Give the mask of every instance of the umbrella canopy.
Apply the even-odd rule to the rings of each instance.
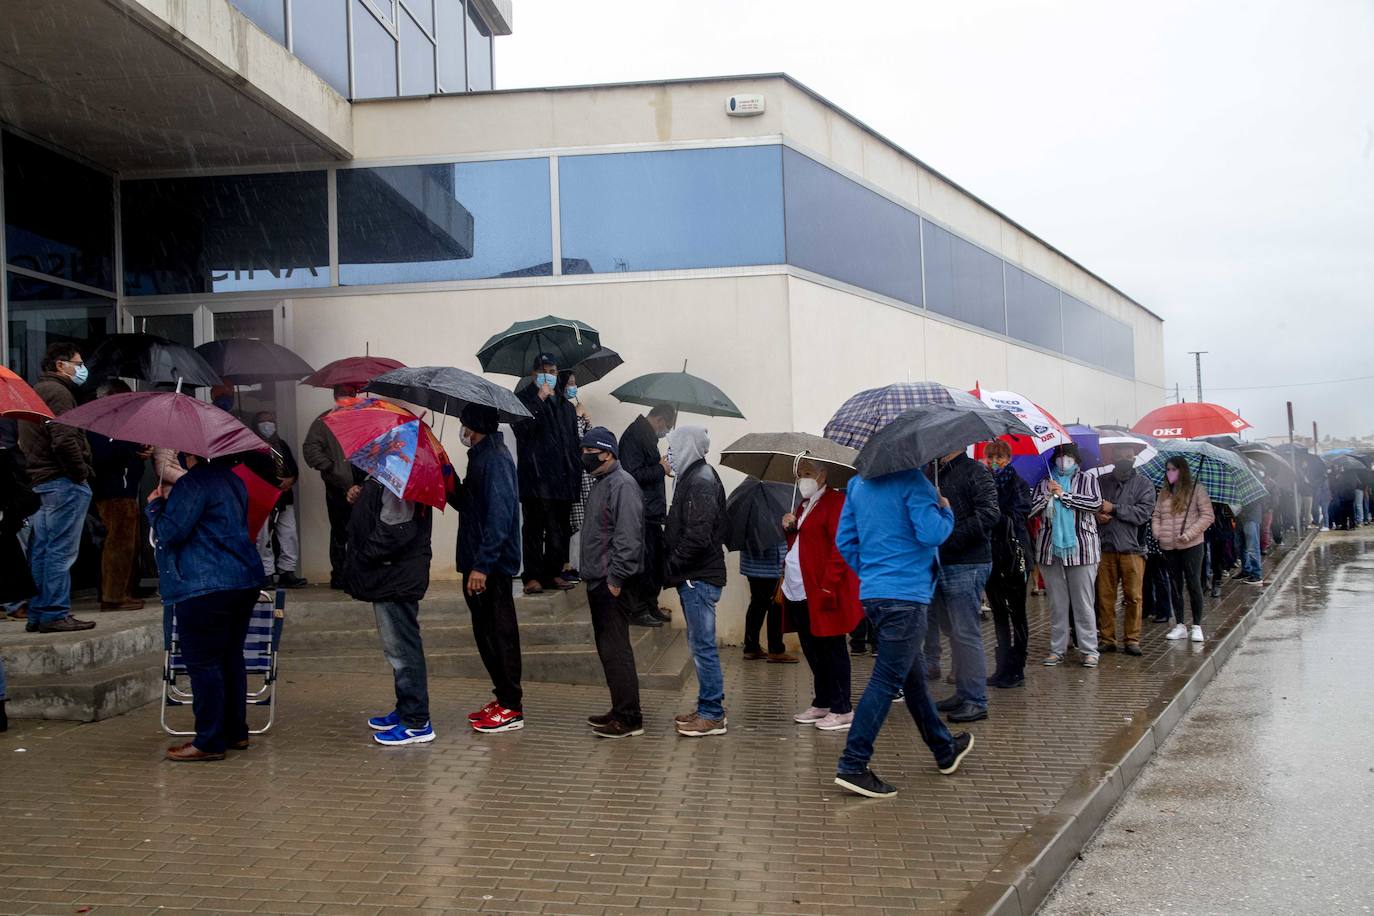
[[[745,418],[738,408],[715,384],[685,372],[685,362],[683,371],[652,373],[634,378],[613,391],[612,396],[625,403],[632,403],[651,407],[664,403],[673,405],[678,411],[716,417]]]
[[[403,368],[404,364],[399,361],[383,357],[373,357],[369,356],[347,357],[332,361],[301,380],[300,384],[319,388],[330,389],[342,386],[360,389],[375,378],[394,369]]]
[[[943,405],[976,408],[985,407],[981,401],[968,392],[929,381],[920,381],[894,384],[859,392],[846,400],[827,423],[823,431],[825,438],[842,445],[857,449],[863,448],[876,432],[905,412],[921,405]]]
[[[559,369],[559,385],[565,385],[570,374],[576,377],[580,388],[599,380],[624,363],[623,359],[613,350],[603,347],[597,349],[593,354],[570,369]],[[518,393],[534,384],[534,379],[529,375],[525,375],[516,385],[514,390]]]
[[[1348,451],[1337,450],[1337,453],[1326,453],[1322,459],[1328,467],[1335,469],[1350,469],[1360,471],[1369,470],[1369,465],[1358,457]]]
[[[866,479],[906,470],[919,468],[944,455],[963,450],[972,444],[1010,434],[1033,435],[1023,422],[1006,411],[941,405],[925,405],[906,412],[876,432],[859,453],[856,463],[859,473]]]
[[[1122,434],[1116,431],[1097,428],[1098,435],[1097,444],[1100,464],[1102,460],[1100,456],[1103,450],[1112,446],[1126,446],[1134,452],[1135,464],[1137,468],[1152,460],[1158,453],[1158,449],[1148,439],[1149,437]],[[1099,466],[1092,471],[1100,476],[1111,470],[1111,466]]]
[[[247,514],[248,532],[251,539],[256,540],[277,502],[283,494],[279,488],[256,473],[245,464],[239,463],[231,471],[244,482],[248,497]]]
[[[1079,447],[1083,470],[1101,471],[1100,433],[1092,427],[1080,423],[1063,427],[1073,443]],[[1049,453],[1018,453],[1013,443],[1012,467],[1031,488],[1050,475]],[[1001,437],[1010,443],[1018,441],[1025,443],[1035,441],[1024,437]],[[982,457],[986,446],[981,443],[975,450],[975,457]]]
[[[229,413],[190,396],[174,392],[133,392],[109,395],[79,406],[57,417],[54,422],[81,428],[118,440],[171,449],[208,459],[239,452],[269,450],[268,444]]]
[[[726,546],[729,551],[746,550],[753,554],[764,554],[785,542],[786,538],[781,525],[782,516],[792,510],[793,487],[788,484],[751,479],[744,480],[726,500],[727,527]]]
[[[299,380],[315,372],[312,367],[290,349],[269,341],[247,338],[233,338],[203,343],[195,349],[226,384],[235,386]]]
[[[536,320],[516,322],[507,329],[491,337],[476,354],[485,372],[518,376],[526,375],[531,372],[534,360],[541,354],[552,354],[559,368],[571,367],[592,355],[600,346],[599,331],[582,322],[550,315]]]
[[[721,451],[720,464],[759,479],[791,485],[795,479],[796,462],[803,457],[826,466],[828,487],[842,487],[854,474],[858,451],[820,437],[805,433],[749,433],[737,440]]]
[[[1205,402],[1185,403],[1164,405],[1148,413],[1132,426],[1131,431],[1161,438],[1193,438],[1201,436],[1233,434],[1250,427],[1250,424],[1231,411],[1219,405]]]
[[[1243,506],[1266,496],[1267,492],[1263,484],[1252,471],[1243,457],[1235,452],[1223,449],[1205,442],[1180,440],[1161,443],[1159,454],[1138,469],[1157,486],[1162,486],[1165,480],[1165,464],[1170,457],[1181,457],[1187,460],[1194,479],[1203,485],[1212,501],[1238,506]]]
[[[990,409],[1007,411],[1020,420],[1034,434],[1030,437],[1023,436],[1005,437],[1014,455],[1041,455],[1059,445],[1073,440],[1068,430],[1044,408],[1022,395],[1011,391],[983,391],[978,387],[971,393]]]
[[[142,333],[121,333],[106,337],[89,356],[87,364],[91,378],[98,381],[119,377],[175,386],[179,382],[185,387],[209,387],[223,384],[220,377],[201,354],[189,347],[157,335]]]
[[[1267,479],[1271,481],[1277,486],[1291,488],[1297,484],[1297,475],[1292,464],[1271,447],[1266,444],[1242,444],[1236,451],[1243,456],[1263,468]]]
[[[53,414],[36,391],[17,375],[6,367],[0,366],[0,417],[42,422],[53,418]]]
[[[473,373],[453,367],[427,366],[394,369],[371,380],[366,386],[367,391],[420,405],[457,418],[465,406],[473,403],[494,408],[498,411],[502,422],[512,423],[531,418],[531,414],[513,393],[498,385]]]
[[[1235,451],[1243,444],[1238,436],[1230,434],[1220,434],[1194,437],[1197,439],[1227,450]]]
[[[325,415],[323,421],[338,440],[350,463],[370,474],[397,497],[442,509],[446,502],[445,468],[452,463],[431,429],[412,413],[396,405],[373,399],[365,399],[354,405],[337,409]]]

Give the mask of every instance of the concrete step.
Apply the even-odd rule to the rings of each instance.
[[[11,717],[71,720],[89,722],[116,716],[155,701],[162,690],[163,652],[159,649],[116,662],[101,664],[75,672],[14,675],[9,673],[7,712]]]
[[[93,630],[62,634],[26,633],[21,622],[5,623],[0,631],[0,656],[10,677],[43,676],[64,676],[117,665],[163,647],[162,613],[159,605],[156,609],[114,614],[84,615],[84,619],[94,619],[98,626]]]
[[[376,625],[369,619],[366,626],[346,629],[323,629],[297,626],[288,618],[282,637],[282,654],[292,655],[356,649],[361,650],[374,649],[379,645]],[[549,621],[519,621],[521,647],[572,645],[591,645],[594,637],[590,620],[560,620]],[[450,623],[443,619],[425,621],[422,617],[421,630],[427,652],[451,648],[470,648],[474,646],[472,626],[468,623]]]

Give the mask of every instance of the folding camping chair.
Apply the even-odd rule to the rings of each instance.
[[[248,705],[268,706],[267,722],[259,729],[250,729],[250,734],[261,734],[270,729],[275,719],[278,652],[284,618],[285,590],[278,589],[274,592],[262,591],[254,607],[244,647],[245,666],[249,676],[262,675],[262,687],[247,694]],[[164,636],[165,652],[163,701],[161,705],[161,726],[168,735],[191,736],[196,732],[175,730],[168,725],[167,708],[189,704],[193,700],[186,668],[180,653],[176,617],[170,606],[164,606]],[[186,678],[185,688],[178,684],[178,678]]]

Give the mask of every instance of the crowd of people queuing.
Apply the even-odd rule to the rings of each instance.
[[[1137,470],[1131,448],[1103,446],[1103,467],[1089,470],[1073,442],[1048,453],[1049,474],[1030,488],[1013,467],[1011,448],[995,439],[975,459],[960,450],[925,468],[832,485],[832,465],[803,458],[796,463],[796,502],[779,520],[786,543],[740,557],[750,590],[743,659],[796,664],[782,637],[795,631],[812,678],[811,702],[792,717],[797,723],[848,734],[835,781],[855,793],[878,798],[896,791],[871,772],[872,744],[894,702],[904,702],[941,773],[953,773],[974,745],[973,735],[948,728],[988,718],[991,691],[1021,687],[1030,655],[1027,593],[1045,590],[1051,633],[1043,664],[1096,667],[1103,652],[1140,656],[1143,618],[1174,623],[1166,638],[1204,641],[1205,591],[1240,561],[1239,580],[1262,585],[1260,555],[1283,530],[1281,498],[1243,507],[1239,517],[1212,501],[1183,458],[1170,458],[1159,490]],[[667,587],[677,592],[698,680],[698,700],[672,724],[683,737],[723,736],[729,723],[716,630],[716,607],[726,582],[726,496],[704,427],[680,424],[672,405],[656,405],[617,435],[593,422],[578,400],[576,376],[542,353],[517,394],[531,417],[514,425],[512,449],[495,408],[469,403],[460,414],[467,471],[446,478],[447,501],[459,513],[455,564],[494,699],[467,717],[474,732],[500,733],[524,727],[520,641],[514,599],[517,580],[526,595],[584,585],[611,708],[586,720],[594,736],[614,740],[644,733],[631,626],[660,627],[670,618],[658,600]],[[63,633],[95,626],[71,616],[71,570],[92,499],[105,529],[100,578],[101,611],[136,609],[133,568],[139,534],[138,485],[150,460],[156,482],[142,511],[155,546],[161,601],[176,608],[194,699],[196,738],[167,752],[171,760],[211,760],[248,745],[241,645],[260,588],[302,586],[292,492],[301,471],[266,410],[250,420],[273,452],[210,461],[89,435],[65,424],[19,423],[17,447],[3,448],[4,602],[34,630]],[[330,586],[373,606],[383,653],[394,673],[395,707],[367,722],[377,743],[393,747],[434,740],[419,608],[430,589],[433,508],[398,496],[351,464],[324,418],[360,403],[359,391],[344,387],[305,435],[301,458],[322,478],[329,521]],[[56,415],[72,408],[86,379],[81,353],[69,343],[50,346],[36,390]],[[1312,483],[1305,503],[1334,524],[1363,522],[1360,478],[1332,476],[1330,500]],[[284,491],[260,536],[248,536],[246,489],[231,464],[257,461],[253,471]],[[850,658],[872,652],[874,671],[855,704]],[[981,623],[985,599],[994,621],[995,668],[988,672]],[[941,682],[944,641],[949,644],[951,694],[935,701],[927,685]],[[215,405],[233,410],[232,393],[215,392]],[[27,519],[27,559],[16,535]]]

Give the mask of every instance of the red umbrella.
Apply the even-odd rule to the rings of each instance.
[[[355,405],[339,408],[325,415],[323,421],[337,439],[352,464],[366,471],[399,497],[443,509],[446,503],[446,473],[451,473],[451,461],[434,433],[419,417],[400,407],[381,400],[365,400]]]
[[[6,367],[0,366],[0,417],[42,422],[53,418],[53,414],[39,395],[22,379]]]
[[[404,364],[396,360],[383,357],[355,356],[336,360],[327,364],[302,380],[300,384],[327,389],[342,386],[361,388],[378,376],[394,369],[405,368]]]
[[[113,439],[171,449],[204,458],[211,458],[239,452],[269,450],[268,444],[227,412],[189,396],[172,392],[133,392],[106,396],[77,407],[59,416],[53,421],[95,432]]]
[[[1204,436],[1231,434],[1250,427],[1249,423],[1231,411],[1217,404],[1203,402],[1166,405],[1150,412],[1143,417],[1131,428],[1131,432],[1167,439],[1187,439]]]

